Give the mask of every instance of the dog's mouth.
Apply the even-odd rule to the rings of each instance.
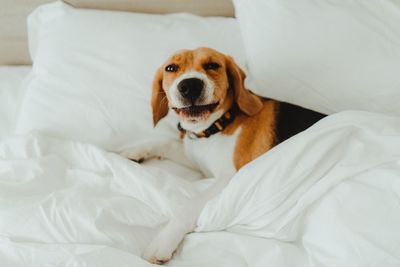
[[[173,107],[172,109],[180,116],[185,117],[193,118],[204,117],[208,117],[215,109],[219,104],[219,102],[216,103],[215,103],[204,105],[194,105],[186,107],[180,108]]]

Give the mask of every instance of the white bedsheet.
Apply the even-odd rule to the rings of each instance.
[[[14,133],[15,126],[16,122],[19,105],[23,97],[24,89],[21,85],[22,81],[27,75],[31,69],[31,66],[0,66],[0,139],[6,136],[9,136]]]
[[[400,266],[400,119],[376,114],[361,112],[344,112],[326,118],[308,130],[280,145],[245,167],[235,176],[227,188],[207,205],[198,221],[196,232],[187,236],[169,266],[272,266],[276,267],[335,266],[377,266],[381,267]],[[172,209],[210,184],[212,180],[200,180],[200,174],[168,161],[147,163],[140,165],[91,145],[32,134],[5,139],[0,144],[0,266],[151,266],[139,256],[170,215]]]

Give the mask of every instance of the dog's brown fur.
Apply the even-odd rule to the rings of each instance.
[[[243,114],[239,114],[233,123],[223,130],[221,134],[229,135],[233,134],[237,128],[241,127],[241,131],[238,137],[233,158],[235,168],[238,170],[246,164],[272,148],[275,142],[275,133],[274,129],[276,108],[277,102],[272,100],[264,100],[262,109],[259,113],[253,116],[248,116]]]

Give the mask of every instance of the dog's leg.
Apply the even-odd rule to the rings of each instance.
[[[166,158],[184,165],[188,167],[194,168],[193,164],[186,158],[184,151],[183,145],[181,141],[160,140],[158,141],[146,142],[123,150],[118,153],[122,156],[140,163],[146,159],[157,158]]]
[[[169,222],[156,236],[144,252],[143,257],[152,263],[158,264],[162,264],[168,261],[172,258],[173,253],[184,238],[186,234],[190,233],[195,229],[197,220],[206,203],[221,192],[229,182],[231,177],[229,177],[218,179],[218,180],[198,196],[189,200],[183,205],[177,209],[173,217]]]

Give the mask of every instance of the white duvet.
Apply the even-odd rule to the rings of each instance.
[[[273,267],[334,266],[372,266],[381,267],[400,266],[400,118],[361,112],[344,112],[326,118],[313,127],[278,146],[242,169],[221,194],[209,202],[199,218],[196,231],[185,238],[169,266],[269,266]],[[151,266],[139,257],[146,246],[166,222],[175,206],[211,184],[213,180],[202,180],[199,173],[168,161],[154,161],[140,165],[91,145],[32,134],[5,139],[0,142],[0,266],[116,266]]]

